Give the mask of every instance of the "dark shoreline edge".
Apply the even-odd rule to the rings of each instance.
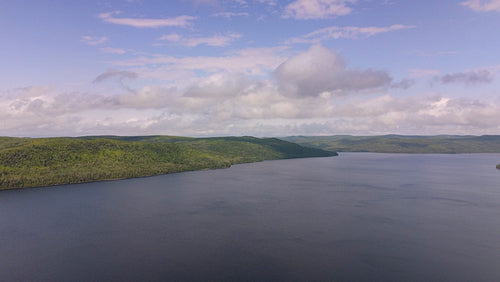
[[[0,194],[4,191],[19,191],[29,189],[40,189],[52,187],[57,187],[71,185],[77,185],[103,182],[118,181],[136,179],[147,178],[167,175],[185,173],[193,172],[212,171],[217,170],[228,169],[236,165],[241,165],[255,163],[265,162],[270,161],[291,160],[296,159],[319,158],[329,158],[334,157],[339,155],[334,155],[330,156],[305,157],[291,158],[269,159],[251,162],[247,162],[235,163],[226,167],[216,168],[206,168],[190,170],[185,170],[181,171],[158,174],[140,176],[134,177],[114,178],[106,179],[92,180],[84,182],[68,183],[55,184],[40,186],[21,187],[9,188],[4,189],[0,187]]]

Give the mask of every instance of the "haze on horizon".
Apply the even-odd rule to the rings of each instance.
[[[70,136],[103,134],[124,135],[147,135],[152,134],[198,136],[233,135],[278,136],[296,135],[455,134],[500,134],[500,53],[500,0],[416,1],[381,0],[174,0],[23,1],[5,0],[0,2],[0,62],[0,136]]]

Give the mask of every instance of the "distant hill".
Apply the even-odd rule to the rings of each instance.
[[[333,156],[337,153],[302,146],[274,138],[234,137],[206,138],[197,138],[162,136],[136,136],[132,137],[110,136],[87,136],[74,138],[22,138],[0,137],[0,189],[31,187],[87,182],[103,180],[139,177],[193,170],[223,168],[234,164],[275,159]]]
[[[440,136],[413,136],[395,135],[373,136],[360,136],[338,135],[336,136],[299,136],[285,137],[280,139],[302,145],[331,151],[342,152],[369,152],[392,153],[496,153],[500,153],[500,136],[496,135],[474,136],[450,136],[446,135]]]

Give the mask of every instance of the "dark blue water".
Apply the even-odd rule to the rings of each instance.
[[[338,157],[273,161],[233,166],[229,169],[183,173],[147,178],[0,192],[0,281],[108,281],[367,281],[500,281],[500,171],[494,168],[500,161],[500,154],[444,155],[406,155],[355,153],[345,153]]]

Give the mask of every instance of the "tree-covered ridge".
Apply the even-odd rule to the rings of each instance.
[[[340,135],[338,136],[298,136],[281,138],[284,140],[302,145],[333,151],[342,152],[368,152],[391,153],[500,153],[500,136],[496,135],[474,136],[410,136],[396,135],[374,136],[356,136]]]
[[[274,159],[305,157],[332,156],[336,153],[310,148],[306,148],[277,139],[261,139],[250,137],[207,138],[200,139],[181,137],[159,136],[133,137],[100,136],[99,137],[61,138],[20,138],[0,137],[0,189],[44,186],[62,184],[79,183],[102,180],[138,177],[193,170],[220,168],[228,167],[233,164]]]

